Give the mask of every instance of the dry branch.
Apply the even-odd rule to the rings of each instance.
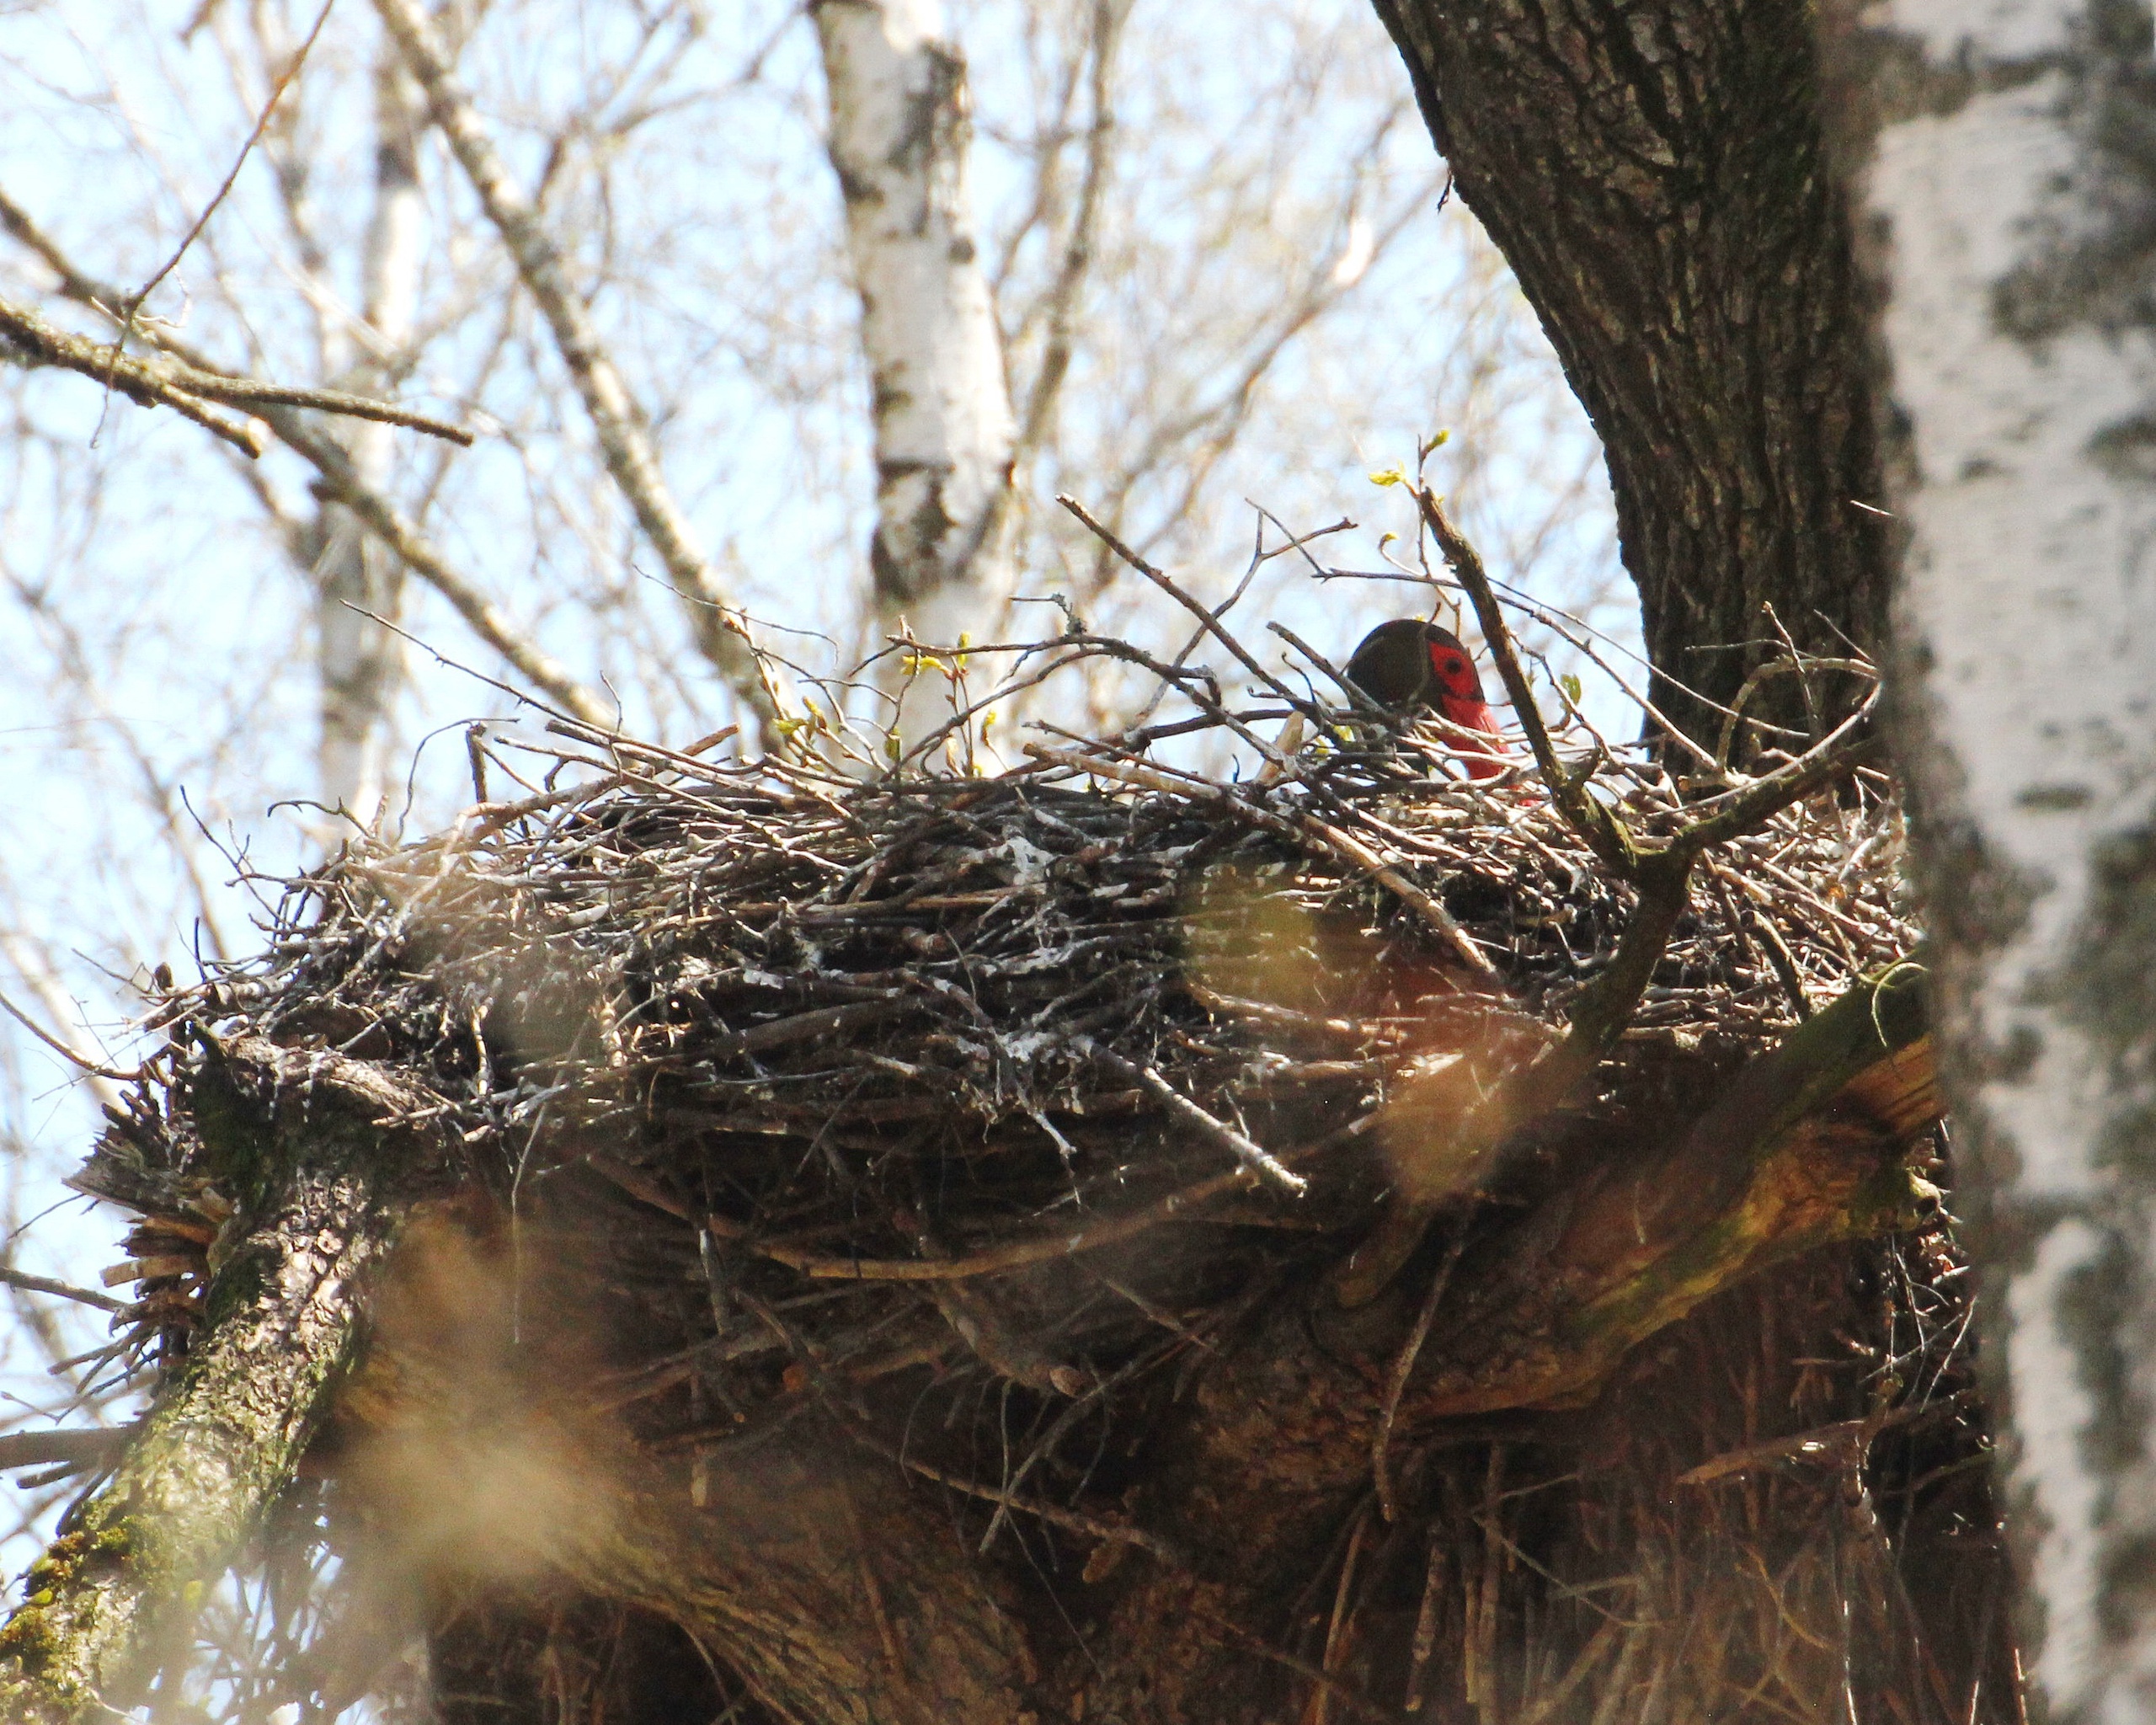
[[[451,69],[451,56],[433,24],[411,0],[376,0],[377,9],[426,94],[431,111],[515,263],[520,278],[545,317],[593,425],[606,467],[661,560],[682,603],[696,645],[760,724],[779,717],[779,702],[744,619],[696,545],[690,525],[668,488],[639,413],[528,197],[517,187],[472,102]]]
[[[248,409],[281,406],[366,419],[421,431],[467,447],[474,441],[470,431],[430,415],[345,392],[307,388],[228,376],[159,355],[127,354],[117,342],[100,343],[50,324],[29,310],[0,300],[0,334],[21,362],[58,366],[77,371],[123,393],[142,405],[170,405],[253,457],[262,454],[262,439],[251,427],[206,414],[200,403],[207,402]]]
[[[611,724],[615,707],[580,684],[566,668],[523,633],[391,502],[363,482],[345,448],[311,425],[299,408],[257,396],[249,402],[278,439],[314,467],[326,495],[351,509],[417,576],[440,592],[479,638],[563,711],[601,729]],[[120,291],[88,275],[11,200],[0,192],[0,225],[54,270],[64,296],[120,324]],[[189,376],[212,376],[256,388],[219,368],[209,356],[181,340],[158,322],[145,322],[135,332],[177,359]],[[89,344],[97,355],[109,351],[103,344]]]

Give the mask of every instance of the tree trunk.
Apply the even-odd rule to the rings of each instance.
[[[83,1503],[29,1574],[29,1595],[0,1631],[0,1717],[21,1725],[67,1725],[125,1712],[173,1650],[185,1646],[201,1595],[244,1551],[273,1501],[288,1485],[357,1348],[362,1284],[376,1273],[416,1198],[442,1188],[442,1146],[425,1128],[379,1127],[379,1118],[412,1108],[412,1087],[357,1062],[307,1056],[246,1038],[234,1047],[210,1049],[192,1087],[191,1114],[217,1163],[217,1183],[241,1198],[247,1220],[224,1252],[203,1315],[205,1335],[178,1370],[107,1485]]]
[[[315,536],[322,547],[315,566],[321,697],[320,797],[328,806],[346,808],[361,821],[372,821],[383,786],[387,718],[402,671],[402,643],[392,628],[402,609],[403,567],[345,505],[325,501]],[[393,40],[384,31],[375,74],[376,138],[375,199],[365,250],[362,314],[367,346],[336,387],[387,398],[394,393],[388,365],[411,335],[421,265],[424,212],[417,158],[424,109]],[[387,492],[396,433],[387,425],[354,421],[340,435],[360,481],[376,492]]]
[[[830,153],[844,196],[850,256],[862,306],[862,339],[870,371],[878,481],[878,519],[869,550],[877,616],[886,629],[905,621],[925,643],[954,645],[963,633],[982,641],[997,633],[1011,592],[1004,536],[1016,437],[998,328],[977,243],[967,181],[970,132],[964,61],[944,29],[937,0],[820,0],[813,7],[830,89]],[[905,699],[918,670],[892,658],[878,685],[901,702],[899,730],[910,740],[949,717],[948,704],[925,697],[945,687],[942,677],[919,678],[920,690]]]
[[[1896,503],[1909,540],[1896,642],[1900,747],[1917,795],[1916,836],[1935,909],[1946,1065],[1970,1167],[1981,1176],[1990,1319],[2008,1397],[2019,1547],[2031,1594],[2031,1674],[2055,1721],[2145,1717],[2156,1701],[2156,1599],[2146,1569],[2156,1520],[2148,1361],[2156,1357],[2148,1087],[2156,991],[2156,840],[2148,804],[2156,774],[2156,638],[2148,587],[2156,359],[2148,284],[2156,190],[2145,142],[2156,122],[2156,80],[2146,6],[2027,3],[1892,13],[1897,33],[1860,34],[1844,44],[1865,103],[1851,108],[1853,154],[1870,151],[1864,190],[1886,298],[1880,328],[1891,372],[1888,421],[1901,430]]]
[[[1808,11],[1795,0],[1683,0],[1646,8],[1595,0],[1561,7],[1547,0],[1374,0],[1406,60],[1422,112],[1463,198],[1506,255],[1604,444],[1625,562],[1640,590],[1657,707],[1689,734],[1710,743],[1753,670],[1778,655],[1780,628],[1806,652],[1835,657],[1883,637],[1890,546],[1876,506],[1880,489],[1860,303],[1844,206],[1822,150]],[[1786,677],[1763,686],[1746,709],[1808,733],[1849,700],[1853,686],[1831,679],[1808,691]]]

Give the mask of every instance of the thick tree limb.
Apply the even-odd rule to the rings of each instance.
[[[550,1254],[518,1259],[440,1213],[409,1231],[371,1311],[370,1359],[345,1390],[336,1438],[339,1471],[371,1532],[357,1558],[361,1585],[394,1599],[512,1589],[540,1576],[672,1619],[744,1680],[776,1717],[803,1725],[878,1725],[939,1717],[1017,1725],[1027,1656],[1019,1621],[994,1575],[974,1562],[936,1493],[910,1488],[897,1466],[865,1464],[854,1442],[826,1427],[783,1447],[707,1453],[699,1499],[686,1455],[665,1461],[631,1443],[619,1426],[567,1399],[534,1397],[531,1376],[535,1352],[560,1374],[584,1346],[572,1316],[589,1291]]]
[[[1940,1116],[1925,1025],[1921,967],[1908,964],[1859,985],[1743,1070],[1719,1103],[1666,1155],[1635,1167],[1606,1170],[1588,1189],[1565,1194],[1567,1219],[1545,1250],[1513,1250],[1506,1279],[1479,1285],[1473,1305],[1490,1327],[1469,1321],[1452,1332],[1454,1348],[1408,1401],[1423,1419],[1504,1407],[1552,1405],[1591,1393],[1630,1346],[1687,1315],[1701,1300],[1768,1266],[1837,1240],[1862,1237],[1903,1225],[1930,1190],[1905,1167],[1901,1150]],[[1533,1218],[1513,1232],[1522,1242],[1541,1236],[1544,1226]]]
[[[1198,1610],[1230,1619],[1267,1595],[1267,1577],[1295,1572],[1369,1482],[1376,1439],[1390,1417],[1396,1452],[1460,1418],[1589,1402],[1633,1347],[1732,1286],[1800,1253],[1904,1226],[1930,1191],[1909,1167],[1906,1146],[1940,1116],[1916,967],[1906,966],[1860,985],[1742,1071],[1720,1103],[1662,1154],[1612,1161],[1431,1270],[1449,1279],[1407,1373],[1397,1367],[1423,1317],[1427,1290],[1394,1288],[1374,1305],[1341,1315],[1284,1300],[1197,1379],[1186,1415],[1160,1439],[1190,1495],[1152,1494],[1149,1525],[1193,1557],[1191,1573],[1150,1569],[1134,1580],[1097,1644],[1106,1668],[1087,1703],[1134,1717],[1226,1717],[1214,1697],[1242,1682],[1240,1653],[1160,1631]]]
[[[0,1717],[23,1725],[63,1725],[131,1704],[187,1627],[193,1603],[244,1546],[265,1509],[290,1479],[353,1354],[361,1283],[387,1252],[408,1204],[438,1173],[442,1158],[429,1131],[396,1124],[432,1099],[356,1061],[290,1050],[248,1037],[210,1050],[192,1087],[195,1117],[254,1216],[243,1241],[221,1266],[210,1295],[207,1332],[104,1487],[31,1573],[35,1590],[0,1630]]]
[[[778,716],[779,702],[743,618],[695,542],[693,531],[666,484],[644,423],[531,204],[515,184],[469,96],[452,72],[450,54],[431,23],[411,0],[376,0],[376,8],[426,95],[435,120],[513,258],[520,279],[545,317],[597,435],[605,464],[680,596],[697,646],[760,724]]]

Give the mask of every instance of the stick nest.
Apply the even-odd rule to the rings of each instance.
[[[264,956],[168,996],[162,1011],[183,1039],[99,1144],[77,1183],[148,1218],[130,1247],[152,1261],[221,1223],[232,1201],[163,1081],[241,1034],[380,1064],[408,1079],[480,1186],[524,1226],[612,1207],[622,1227],[584,1238],[627,1302],[616,1389],[657,1434],[744,1430],[818,1384],[973,1356],[994,1374],[1048,1388],[1095,1381],[1141,1348],[1233,1308],[1257,1259],[1233,1244],[1305,1232],[1312,1253],[1338,1255],[1389,1183],[1372,1144],[1401,1088],[1469,1048],[1485,1087],[1561,1034],[1567,1007],[1609,960],[1632,899],[1518,771],[1486,786],[1458,778],[1440,737],[1375,729],[1347,717],[1272,784],[1160,767],[1129,740],[989,777],[838,780],[804,758],[725,766],[625,741],[559,751],[553,788],[516,804],[478,804],[440,838],[396,848],[358,837],[327,868],[282,882]],[[1782,811],[1710,859],[1590,1112],[1609,1116],[1696,1092],[1868,970],[1911,949],[1897,809],[1873,775]],[[1592,788],[1644,836],[1672,830],[1694,811],[1665,773],[1604,758]],[[130,1360],[184,1348],[193,1279],[146,1277]],[[1148,1249],[1149,1288],[1110,1247],[1163,1230],[1207,1237],[1204,1251]],[[1011,1296],[1006,1320],[967,1322],[948,1290],[991,1284]],[[1525,1176],[1508,1164],[1477,1174],[1499,1188]],[[653,1229],[654,1206],[688,1225]]]

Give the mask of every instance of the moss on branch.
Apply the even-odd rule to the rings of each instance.
[[[0,1630],[0,1717],[13,1725],[64,1725],[127,1707],[187,1633],[203,1594],[247,1544],[266,1510],[289,1481],[356,1348],[362,1282],[392,1244],[403,1206],[437,1176],[443,1162],[429,1131],[394,1124],[424,1108],[426,1097],[355,1061],[297,1053],[253,1037],[205,1044],[189,1090],[197,1119],[211,1125],[221,1163],[253,1176],[238,1243],[221,1265],[206,1302],[206,1332],[174,1376],[107,1484],[86,1502],[33,1570],[34,1590]]]

